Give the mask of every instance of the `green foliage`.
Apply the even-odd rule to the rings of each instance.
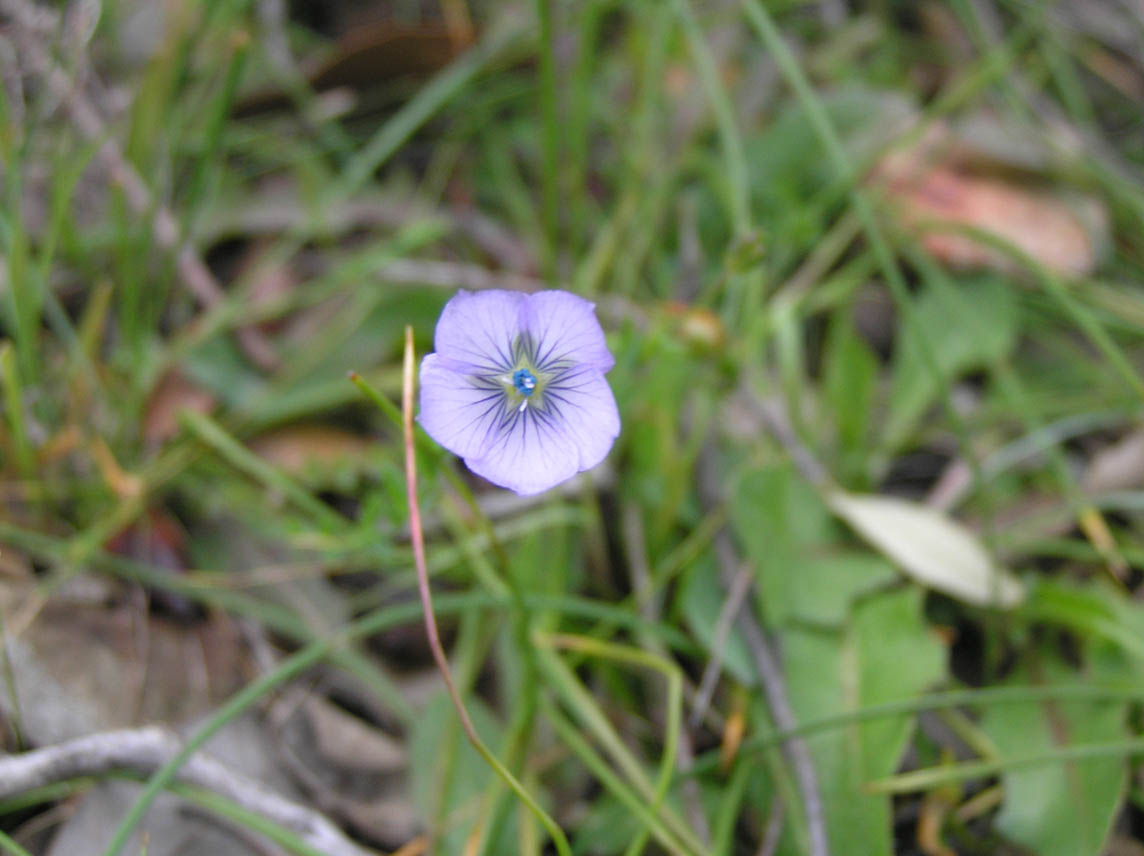
[[[801,720],[820,717],[916,696],[943,677],[945,652],[922,617],[919,591],[897,591],[868,597],[855,605],[842,630],[796,628],[784,635],[786,670],[790,676],[791,699]],[[901,716],[845,727],[810,742],[820,779],[831,841],[843,853],[859,841],[864,853],[892,854],[891,809],[889,797],[865,793],[864,783],[891,774],[898,766],[914,725],[911,717]]]
[[[680,591],[678,608],[688,627],[711,658],[719,653],[722,665],[741,685],[752,686],[757,684],[757,679],[746,643],[740,631],[734,626],[730,627],[722,646],[716,645],[716,628],[725,598],[720,589],[712,583],[717,577],[718,571],[713,562],[707,559],[696,562],[684,578]]]
[[[760,606],[770,625],[777,627],[799,623],[841,625],[853,600],[859,595],[896,579],[894,570],[882,560],[867,554],[850,552],[838,543],[842,534],[822,500],[789,464],[749,473],[739,480],[732,505],[732,521],[758,576]]]
[[[1013,284],[993,276],[954,283],[940,278],[931,279],[915,303],[912,317],[906,322],[900,347],[895,353],[888,412],[882,440],[888,448],[895,449],[908,440],[927,408],[939,399],[952,380],[971,370],[984,368],[1004,359],[1013,350],[1018,330],[1017,306]],[[928,367],[922,347],[928,348],[936,360],[936,373]]]
[[[1115,757],[1062,764],[1048,769],[1015,770],[1001,776],[1007,799],[997,819],[998,831],[1036,853],[1051,856],[1100,851],[1124,794],[1126,777],[1124,765]],[[982,730],[993,741],[1001,758],[1031,756],[1063,745],[1107,742],[1127,736],[1127,704],[1111,702],[1061,702],[998,707],[988,711],[981,723]],[[1006,682],[1011,684],[1050,683],[1064,685],[1077,681],[1079,676],[1050,652],[1044,652],[1026,669],[1017,670]],[[1110,668],[1106,657],[1097,657],[1088,679],[1099,681],[1122,678],[1121,668]]]
[[[48,41],[69,97],[0,55],[0,557],[19,603],[3,625],[46,619],[65,585],[83,574],[109,578],[107,605],[158,603],[131,616],[209,650],[221,611],[261,627],[283,658],[215,710],[190,737],[188,751],[292,681],[310,692],[347,692],[397,731],[409,761],[399,780],[438,853],[546,853],[558,839],[519,798],[544,806],[583,854],[755,852],[781,807],[781,854],[809,852],[805,786],[782,738],[804,739],[819,788],[831,853],[889,854],[941,805],[939,835],[973,853],[1010,845],[1048,856],[1101,852],[1139,775],[1139,687],[1144,679],[1144,526],[1139,435],[1144,347],[1144,197],[1137,180],[1144,156],[1123,133],[1140,111],[1122,87],[1136,55],[1022,3],[1005,3],[999,33],[964,2],[904,28],[901,4],[700,3],[693,0],[514,4],[439,3],[475,15],[476,43],[436,65],[354,76],[336,92],[304,77],[313,59],[339,60],[353,39],[321,36],[294,18],[280,36],[299,63],[283,69],[254,3],[168,3],[145,56],[131,56],[131,4],[105,2],[91,42]],[[445,696],[423,693],[428,668],[414,583],[399,406],[403,329],[413,326],[418,357],[431,349],[435,318],[454,289],[498,285],[576,289],[595,301],[617,363],[610,375],[625,427],[605,466],[566,491],[524,500],[492,491],[419,432],[415,441],[430,574],[458,684],[479,734],[518,787],[512,790],[467,741]],[[1084,276],[1054,273],[1030,241],[1018,248],[968,223],[946,230],[995,254],[982,272],[949,263],[901,213],[902,191],[878,167],[947,129],[963,135],[931,152],[953,182],[972,176],[1047,203],[1087,196],[1109,225]],[[907,497],[969,539],[1028,596],[1006,611],[959,585],[950,545],[919,524],[864,542],[835,516],[839,487],[862,497]],[[183,789],[179,793],[300,853],[309,846],[222,798]],[[918,730],[918,714],[945,689],[959,690],[955,738]],[[161,789],[171,788],[187,752],[155,773],[115,835],[124,842]],[[148,192],[144,211],[107,167],[102,145],[115,146]],[[107,113],[97,135],[73,120],[75,98]],[[20,810],[78,791],[75,782],[21,796]],[[766,686],[760,638],[780,665],[785,687]],[[0,849],[22,853],[11,815],[0,815]],[[752,586],[730,615],[727,581],[744,572]],[[925,574],[907,564],[888,542],[925,552]],[[1005,145],[974,133],[982,116],[996,117]],[[795,722],[777,724],[774,694],[788,695]],[[185,273],[188,257],[216,280],[214,292]],[[165,595],[203,607],[170,620]],[[295,432],[288,455],[266,449],[277,431]],[[1125,79],[1100,62],[1105,49],[1130,68]],[[837,4],[850,12],[838,27],[824,21]],[[438,5],[405,3],[410,20]],[[313,680],[319,662],[344,675]],[[24,723],[44,718],[21,698]]]

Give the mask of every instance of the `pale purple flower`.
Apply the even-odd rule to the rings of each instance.
[[[559,289],[530,294],[498,290],[474,292],[459,291],[444,307],[435,331],[435,351],[421,361],[420,423],[433,439],[462,458],[471,471],[522,496],[540,493],[603,461],[619,433],[620,421],[615,399],[603,375],[615,365],[591,302]]]

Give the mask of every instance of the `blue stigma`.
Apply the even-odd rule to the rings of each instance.
[[[528,369],[522,368],[515,371],[512,376],[513,383],[517,391],[524,396],[528,397],[532,395],[536,386],[536,378]]]

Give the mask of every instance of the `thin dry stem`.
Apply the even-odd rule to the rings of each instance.
[[[739,609],[736,622],[748,648],[775,726],[779,731],[792,731],[797,724],[779,657],[752,611],[748,609]],[[793,772],[803,804],[811,856],[828,856],[830,849],[826,830],[825,813],[815,768],[807,743],[799,737],[790,737],[783,741],[782,746]],[[699,459],[699,489],[702,503],[710,509],[723,501],[714,448],[708,443]],[[722,586],[729,593],[743,564],[730,534],[725,530],[715,535],[714,544]],[[825,473],[812,468],[807,477],[825,478]],[[775,431],[776,423],[772,419],[769,426]]]
[[[424,546],[423,530],[417,491],[415,440],[413,421],[415,377],[414,345],[412,327],[407,326],[405,332],[402,405],[404,437],[405,465],[410,522],[410,531],[421,602],[423,610],[427,635],[432,654],[445,683],[452,702],[457,711],[468,739],[479,749],[483,747],[455,685],[440,639],[433,609]]]
[[[695,697],[689,722],[691,728],[698,728],[705,717],[722,670],[726,646],[730,632],[753,581],[754,575],[749,566],[743,566],[737,573],[731,583],[715,625],[711,647],[711,657],[705,668]]]

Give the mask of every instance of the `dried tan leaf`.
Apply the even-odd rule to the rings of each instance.
[[[986,550],[970,531],[941,512],[923,505],[891,497],[851,494],[835,490],[826,496],[830,507],[865,539],[919,583],[973,604],[1012,607],[1024,599],[1024,588],[1020,582],[1006,571],[996,566]]]
[[[206,414],[214,409],[216,401],[212,394],[189,380],[176,369],[167,373],[155,387],[148,402],[144,417],[143,435],[149,445],[160,445],[175,435],[179,429],[178,414],[185,409]]]
[[[233,620],[220,613],[203,622],[189,624],[149,614],[144,599],[124,598],[122,587],[96,576],[78,577],[50,598],[20,637],[9,637],[9,651],[27,738],[38,744],[54,743],[93,732],[158,720],[177,726],[207,714],[246,683],[245,647]],[[8,621],[36,590],[7,579],[0,589],[0,610]],[[0,710],[7,710],[10,703],[7,693],[0,693]]]
[[[394,773],[404,770],[407,763],[406,753],[398,740],[357,717],[352,715],[321,697],[309,696],[302,707],[314,741],[313,748],[331,763],[339,766],[382,773]]]
[[[405,26],[391,19],[369,20],[372,4],[345,4],[360,10],[361,14],[336,23],[334,29],[340,30],[340,39],[333,53],[304,62],[304,71],[314,91],[322,93],[341,88],[368,90],[392,80],[410,76],[419,77],[431,74],[448,65],[467,45],[447,26],[432,24]],[[235,114],[242,117],[291,106],[290,96],[284,91],[272,88],[246,97],[236,107]]]
[[[295,707],[282,732],[282,761],[325,812],[344,819],[372,838],[393,845],[406,841],[416,833],[419,825],[415,808],[405,794],[408,759],[400,740],[341,709],[323,697],[310,696]]]
[[[914,234],[934,257],[954,268],[994,270],[1009,273],[1020,271],[1023,266],[1008,253],[957,227],[979,230],[1010,244],[1055,273],[1068,276],[1082,276],[1092,272],[1098,261],[1098,254],[1106,242],[1107,214],[1102,203],[1091,197],[1071,197],[994,172],[982,171],[981,152],[972,152],[939,125],[915,147],[886,155],[875,169],[872,179],[886,194],[902,228]]]

